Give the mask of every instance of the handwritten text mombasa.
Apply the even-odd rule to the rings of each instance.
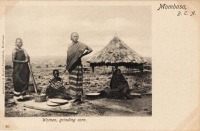
[[[178,5],[174,4],[170,5],[164,4],[160,4],[159,8],[156,10],[165,9],[181,9],[186,10],[186,8],[187,10],[186,5]]]
[[[196,15],[196,14],[195,10],[193,10],[187,11],[187,9],[186,5],[171,4],[160,4],[157,10],[159,11],[162,10],[177,10],[177,16],[192,16]]]

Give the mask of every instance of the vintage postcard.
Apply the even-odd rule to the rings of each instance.
[[[98,130],[160,130],[175,130],[179,131],[183,130],[200,131],[200,35],[200,1],[136,1],[117,1],[113,0],[103,1],[93,0],[95,1],[74,1],[62,0],[58,1],[50,0],[20,0],[16,1],[12,0],[2,0],[0,3],[0,22],[1,56],[0,61],[1,65],[0,74],[1,87],[0,90],[0,130],[89,130],[93,131]]]

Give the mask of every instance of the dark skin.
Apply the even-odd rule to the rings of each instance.
[[[59,76],[59,72],[57,71],[56,70],[53,74],[54,78],[58,78]]]
[[[15,52],[13,52],[12,55],[12,61],[16,63],[26,63],[30,61],[30,59],[28,55],[26,53],[26,59],[23,61],[16,60],[14,59],[15,57]],[[21,39],[17,39],[15,43],[16,43],[16,47],[20,49],[21,49],[21,48],[23,45],[23,41]]]
[[[60,79],[59,76],[59,72],[58,71],[54,71],[53,74],[53,75],[56,80],[59,79]],[[49,82],[50,84],[54,84],[55,83],[50,80]]]

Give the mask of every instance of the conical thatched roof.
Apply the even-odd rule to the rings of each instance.
[[[125,65],[125,66],[137,64],[141,64],[145,63],[144,59],[138,54],[124,43],[118,36],[115,36],[108,44],[107,46],[103,48],[103,49],[92,56],[88,61],[91,65]]]

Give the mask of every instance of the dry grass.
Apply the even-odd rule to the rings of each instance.
[[[115,36],[108,44],[107,46],[100,51],[95,54],[88,60],[89,63],[94,64],[117,64],[115,63],[120,64],[141,64],[145,63],[145,62],[142,56],[141,56],[125,44],[119,37]]]

